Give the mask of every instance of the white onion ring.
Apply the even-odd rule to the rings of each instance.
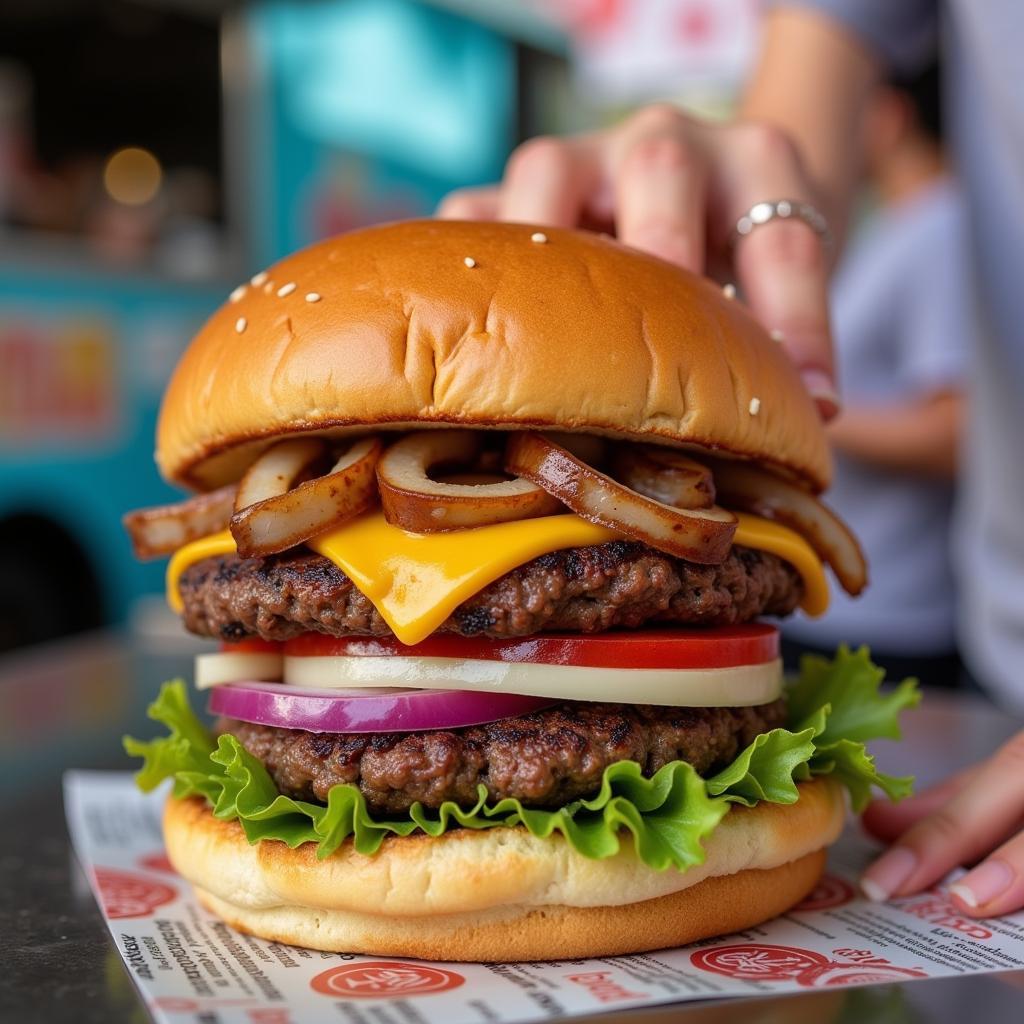
[[[266,499],[287,493],[301,475],[326,458],[327,450],[326,442],[317,438],[296,438],[279,442],[267,450],[252,463],[239,483],[234,509],[238,512]]]
[[[674,508],[637,493],[591,467],[540,433],[516,432],[511,435],[506,452],[506,471],[526,478],[541,486],[583,518],[615,530],[677,557],[701,564],[719,564],[727,558],[737,526],[736,516],[716,506],[698,511]]]
[[[778,659],[763,663],[714,668],[657,669],[617,668],[433,657],[285,656],[282,678],[286,684],[298,688],[352,688],[405,687],[530,695],[555,699],[634,704],[638,703],[687,707],[730,707],[753,706],[773,701],[782,694],[782,661]]]
[[[200,654],[195,659],[193,681],[197,690],[207,689],[213,686],[242,680],[280,682],[283,678],[284,657],[282,651],[223,651]]]
[[[663,504],[686,509],[710,508],[715,502],[715,487],[710,469],[677,451],[650,445],[616,445],[612,458],[612,471],[615,477],[628,487]]]
[[[230,529],[241,557],[258,557],[279,552],[325,532],[372,506],[376,500],[375,470],[382,451],[382,444],[377,437],[368,437],[355,442],[340,458],[328,474],[305,482],[294,488],[263,499],[236,512],[231,518]],[[292,464],[298,466],[304,453],[297,453]]]
[[[846,525],[832,511],[809,492],[762,469],[740,461],[717,460],[712,464],[719,497],[732,507],[778,522],[800,533],[823,560],[830,565],[843,589],[852,596],[858,595],[867,584],[867,566],[858,541]]]
[[[212,492],[193,496],[181,502],[132,511],[122,516],[122,522],[132,542],[134,553],[140,559],[148,559],[171,554],[188,543],[226,528],[231,517],[237,486],[233,484]]]
[[[388,522],[414,532],[423,533],[462,529],[547,515],[558,511],[561,504],[535,483],[520,479],[481,484],[450,483],[431,478],[428,473],[437,466],[471,466],[479,456],[482,443],[480,436],[467,431],[445,430],[419,432],[405,436],[388,448],[377,465],[377,477],[383,511]]]

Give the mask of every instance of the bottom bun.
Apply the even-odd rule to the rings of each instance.
[[[705,842],[705,862],[685,870],[654,871],[639,861],[627,834],[618,853],[601,861],[582,857],[558,834],[540,840],[521,828],[459,829],[435,839],[422,834],[387,838],[376,855],[361,855],[347,842],[330,857],[318,861],[312,842],[293,849],[274,839],[250,845],[239,823],[219,821],[201,799],[168,800],[163,821],[168,854],[173,866],[194,885],[202,903],[241,931],[313,949],[449,960],[519,960],[591,957],[662,948],[750,927],[787,910],[813,888],[824,867],[825,849],[840,833],[846,809],[841,788],[829,779],[800,784],[800,799],[793,805],[762,803],[750,808],[735,805]]]
[[[203,905],[237,930],[273,941],[320,950],[394,956],[441,961],[521,961],[577,959],[618,955],[685,945],[698,940],[747,929],[779,915],[801,901],[816,885],[825,867],[826,851],[822,849],[773,869],[741,871],[737,874],[711,877],[679,892],[643,902],[609,907],[570,907],[512,908],[512,913],[396,917],[292,907],[250,910],[227,902],[196,886],[196,896]]]

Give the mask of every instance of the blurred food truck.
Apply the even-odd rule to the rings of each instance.
[[[492,3],[428,3],[415,0],[329,0],[186,4],[169,0],[112,0],[102,5],[15,0],[0,6],[0,651],[127,620],[140,598],[160,593],[162,565],[136,563],[119,523],[124,510],[174,498],[155,472],[151,455],[156,413],[167,376],[191,335],[238,281],[287,252],[320,237],[376,221],[428,214],[448,189],[498,177],[509,150],[528,134],[570,127],[567,76],[561,34],[524,8]]]

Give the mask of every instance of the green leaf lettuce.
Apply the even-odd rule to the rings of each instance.
[[[357,787],[348,784],[332,787],[325,806],[282,796],[262,764],[228,733],[216,740],[191,709],[183,680],[166,683],[147,714],[167,727],[168,735],[144,742],[125,737],[125,749],[145,762],[137,775],[138,785],[147,792],[171,777],[175,797],[205,797],[218,819],[238,820],[250,842],[276,838],[292,847],[314,841],[319,858],[330,856],[349,837],[360,854],[374,854],[388,835],[404,836],[419,830],[434,837],[453,827],[480,829],[521,826],[542,839],[557,831],[582,855],[599,860],[616,854],[624,840],[632,844],[639,858],[653,870],[684,869],[704,861],[703,842],[735,803],[750,806],[760,801],[789,804],[798,800],[798,782],[829,773],[848,788],[855,811],[864,808],[873,785],[895,799],[909,794],[913,780],[879,774],[864,745],[868,739],[899,737],[898,714],[920,700],[913,679],[884,694],[879,691],[884,673],[872,664],[865,648],[852,653],[842,646],[833,660],[806,657],[788,695],[789,726],[759,735],[727,768],[705,780],[685,761],[670,762],[648,779],[635,762],[621,761],[606,768],[598,794],[553,810],[530,809],[514,799],[492,800],[481,784],[475,804],[465,808],[448,801],[435,811],[415,804],[407,813],[390,817],[374,817]]]

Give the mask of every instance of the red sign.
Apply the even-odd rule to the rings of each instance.
[[[313,989],[322,994],[335,997],[382,998],[428,994],[450,990],[462,986],[466,980],[463,976],[447,970],[419,965],[380,961],[360,964],[349,964],[330,969],[314,977],[310,983]]]
[[[15,321],[0,318],[0,437],[25,439],[58,438],[73,441],[105,435],[113,426],[116,415],[116,347],[112,330],[103,322],[92,322],[84,316],[66,321],[25,320]]]
[[[150,916],[157,908],[176,899],[177,891],[169,885],[123,871],[97,866],[94,873],[106,914],[111,919],[118,919]]]

